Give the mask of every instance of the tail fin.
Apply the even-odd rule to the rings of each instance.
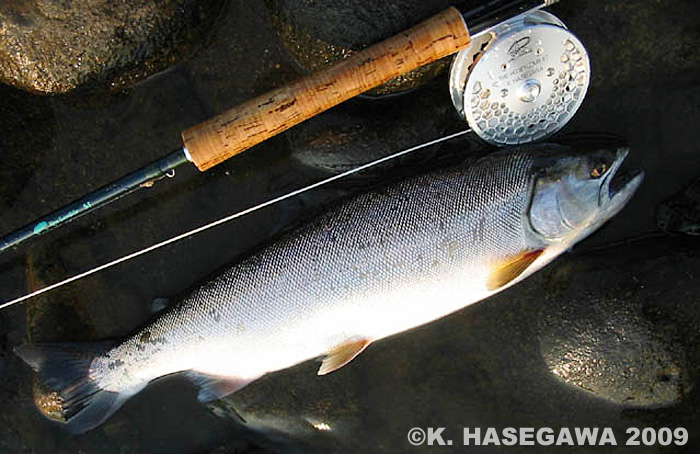
[[[109,350],[113,344],[108,342],[98,343],[32,344],[26,344],[15,348],[15,353],[36,371],[43,382],[59,394],[67,427],[72,433],[79,434],[99,426],[123,405],[125,401],[135,393],[131,391],[127,394],[108,391],[101,388],[89,377],[89,369],[93,359]]]

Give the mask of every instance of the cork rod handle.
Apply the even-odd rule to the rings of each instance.
[[[346,100],[377,86],[397,76],[456,52],[468,46],[470,40],[468,31],[462,15],[454,8],[450,8],[412,28],[353,55],[328,69],[309,75],[287,85],[259,96],[187,130],[182,133],[184,144],[192,160],[200,171],[204,171],[229,158],[279,133]]]

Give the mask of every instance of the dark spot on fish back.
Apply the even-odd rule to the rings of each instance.
[[[163,336],[162,336],[155,338],[151,338],[150,343],[155,345],[156,344],[166,344],[168,343],[167,339]]]
[[[148,343],[150,339],[151,335],[150,331],[145,331],[140,335],[139,340],[140,343]]]
[[[115,368],[123,366],[125,364],[123,361],[119,360],[116,360],[108,363],[108,367],[110,370],[114,370]]]

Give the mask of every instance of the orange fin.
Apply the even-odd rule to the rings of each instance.
[[[498,264],[491,270],[486,283],[487,289],[491,291],[496,290],[506,285],[524,272],[544,251],[542,248],[537,250],[525,251],[509,258]]]
[[[351,339],[333,348],[324,359],[317,373],[319,375],[325,375],[339,369],[348,363],[363,351],[371,342],[369,339]]]

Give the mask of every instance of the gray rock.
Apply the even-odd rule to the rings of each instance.
[[[355,48],[378,42],[406,29],[456,3],[466,3],[446,0],[430,0],[426,1],[410,0],[400,0],[389,2],[378,0],[265,0],[268,7],[305,32],[324,41],[348,48]]]
[[[674,85],[696,73],[700,62],[700,52],[697,45],[700,35],[696,19],[700,13],[700,3],[694,1],[658,0],[638,0],[624,1],[616,0],[603,2],[582,2],[562,1],[552,7],[551,11],[560,16],[571,30],[581,38],[588,51],[591,60],[593,88],[603,85],[648,84],[650,78],[668,77],[667,82]]]
[[[406,0],[388,2],[375,0],[371,1],[345,0],[341,1],[331,0],[312,1],[306,0],[266,0],[271,20],[280,36],[281,41],[290,52],[303,72],[312,72],[324,68],[346,57],[356,51],[390,37],[441,11],[455,3],[447,0],[434,0],[428,1]],[[448,57],[400,76],[368,92],[367,95],[378,96],[404,92],[419,87],[439,74],[448,67],[452,58]]]
[[[220,11],[223,0],[161,0],[150,2],[129,1],[115,2],[104,0],[8,0],[0,5],[0,80],[25,90],[47,94],[65,93],[80,88],[96,85],[102,88],[119,89],[164,69],[190,52],[203,39]]]
[[[5,85],[0,84],[0,119],[0,179],[3,183],[0,187],[0,213],[6,212],[14,201],[16,194],[20,193],[33,175],[45,153],[50,149],[55,126],[55,121],[49,104],[45,100]],[[0,216],[0,229],[4,230],[9,228],[4,222],[6,217]]]
[[[6,376],[7,361],[6,357],[10,354],[10,345],[8,337],[9,337],[10,324],[8,318],[5,314],[0,314],[0,376]]]
[[[627,406],[651,407],[672,405],[682,399],[692,388],[689,360],[684,349],[677,339],[665,336],[658,326],[647,318],[639,301],[630,303],[623,298],[609,297],[603,292],[583,293],[584,304],[575,306],[567,304],[547,308],[542,324],[541,349],[543,359],[554,375],[566,382],[603,399]],[[656,321],[672,327],[669,320]]]
[[[80,340],[88,340],[94,336],[94,331],[91,327],[88,312],[83,300],[77,298],[70,288],[61,288],[52,296],[43,295],[27,302],[27,327],[28,341],[37,343],[48,342],[59,342],[70,337]],[[30,292],[66,277],[66,271],[58,256],[57,248],[44,249],[32,247],[27,255],[27,279]],[[34,404],[40,412],[50,419],[61,421],[66,419],[63,407],[58,395],[34,377],[32,391]]]
[[[685,251],[675,249],[677,256],[634,252],[635,246],[620,247],[620,254],[613,259],[610,252],[597,252],[557,268],[547,283],[547,291],[540,318],[540,351],[547,366],[556,377],[597,397],[628,407],[656,407],[676,404],[687,396],[694,386],[697,369],[695,357],[700,346],[694,343],[699,330],[682,315],[696,297],[697,289],[692,286],[692,275],[677,276],[677,269],[694,269],[698,264],[697,250]],[[642,246],[657,253],[660,243]]]
[[[441,78],[409,96],[393,99],[391,103],[369,100],[355,100],[339,106],[321,116],[316,117],[290,130],[285,136],[289,143],[293,158],[307,165],[334,173],[345,171],[390,154],[466,128],[466,122],[458,116],[450,104],[447,92],[444,88],[446,81]],[[463,153],[483,151],[483,146],[476,141],[468,145],[462,141]],[[438,152],[440,146],[434,146],[430,151]],[[395,162],[386,165],[399,165]]]
[[[700,178],[696,178],[687,186],[681,191],[659,205],[656,212],[656,219],[658,227],[666,232],[680,233],[692,235],[700,235]]]

